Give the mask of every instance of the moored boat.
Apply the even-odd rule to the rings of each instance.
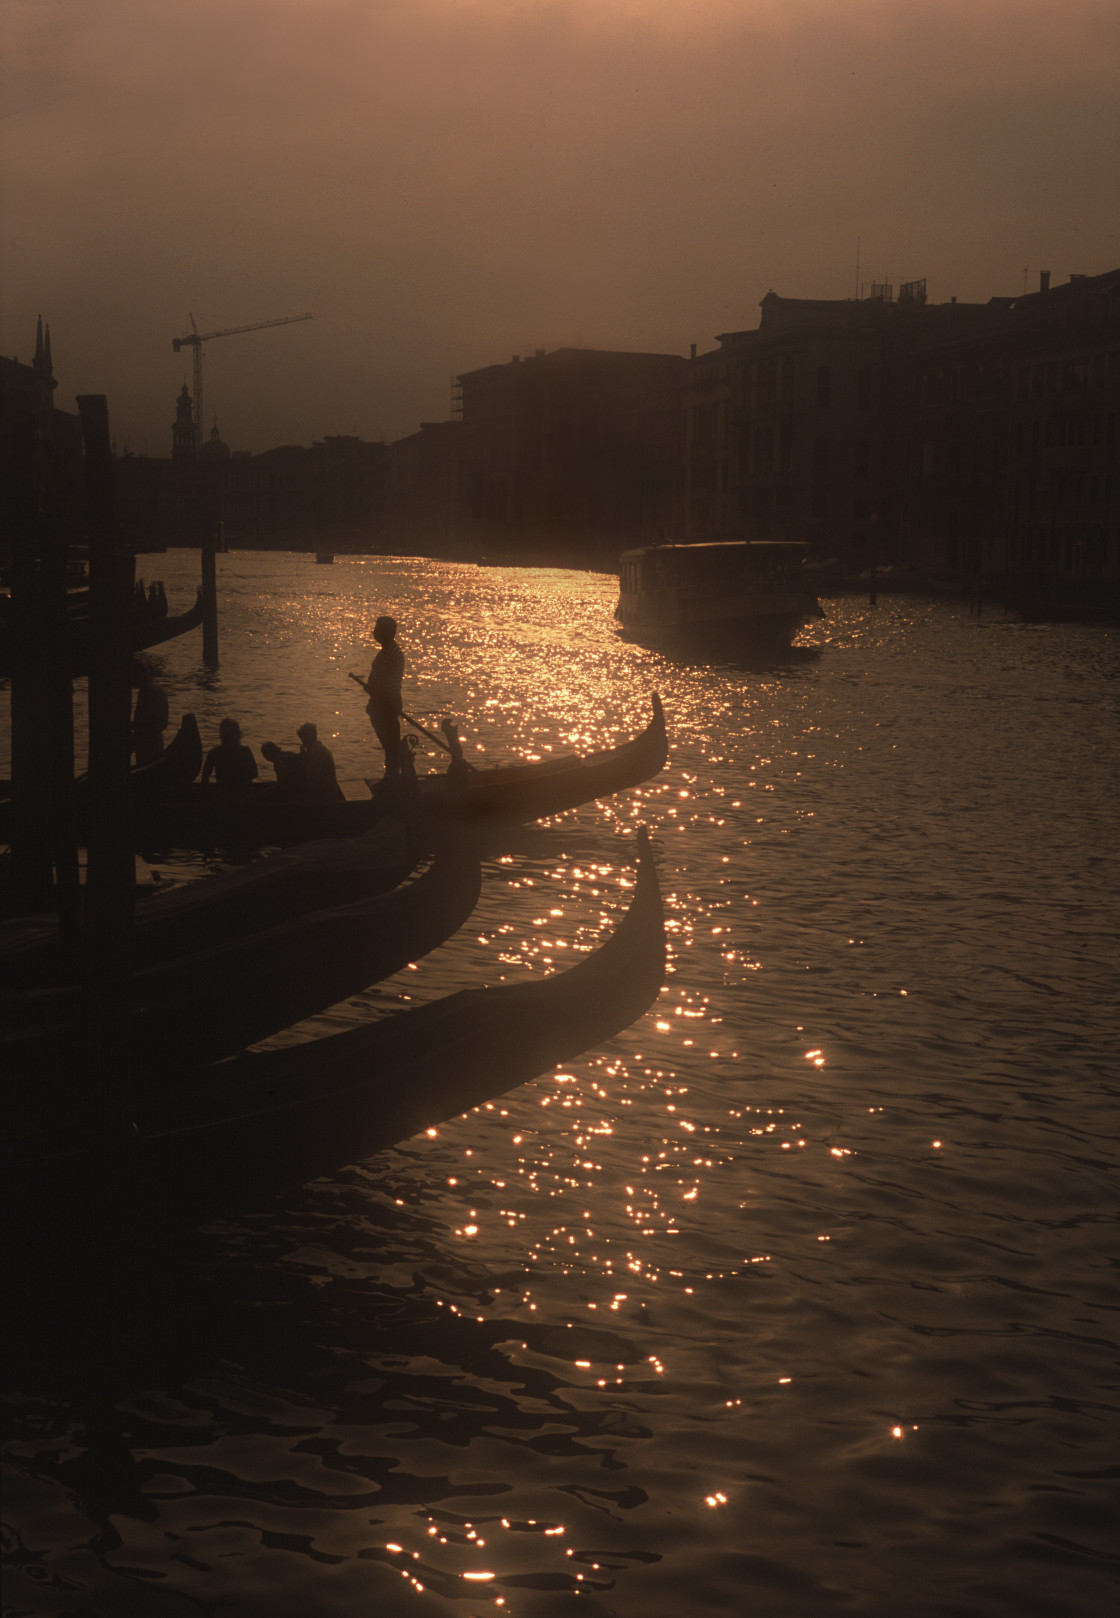
[[[150,1206],[154,1216],[181,1222],[247,1207],[440,1124],[605,1041],[629,1026],[657,997],[666,969],[663,914],[654,861],[644,831],[639,834],[638,873],[629,908],[605,943],[570,969],[539,980],[468,990],[392,1017],[302,1044],[244,1054],[144,1100],[124,1127],[95,1127],[89,1116],[9,1133],[9,1198],[18,1242],[20,1229],[69,1223],[75,1199],[96,1214],[104,1229],[136,1207]]]
[[[747,654],[788,644],[803,625],[824,614],[798,570],[809,548],[798,542],[729,540],[698,543],[653,545],[625,551],[620,559],[620,595],[614,614],[623,636],[681,653],[723,655]]]
[[[133,652],[139,652],[156,646],[190,631],[202,623],[204,614],[202,593],[200,588],[193,604],[182,613],[159,617],[145,613],[137,613],[133,619],[131,641]],[[75,678],[88,674],[90,662],[90,631],[88,597],[79,592],[77,599],[72,600],[67,616],[66,630],[71,674]],[[10,603],[5,601],[0,616],[0,677],[10,677],[12,656],[9,621]]]
[[[159,755],[145,764],[132,765],[129,775],[134,804],[141,816],[147,804],[185,792],[199,774],[203,759],[202,743],[194,713],[183,715],[179,730]],[[13,806],[11,781],[0,782],[0,840],[8,840],[12,834]],[[74,779],[75,804],[80,836],[84,835],[88,801],[88,777],[84,772]]]
[[[216,943],[263,932],[300,916],[384,894],[406,879],[417,863],[418,849],[401,821],[388,815],[368,832],[357,837],[304,843],[223,872],[176,886],[164,884],[138,899],[135,915],[135,951],[145,966],[153,966],[212,947]],[[73,967],[59,949],[57,917],[28,917],[0,923],[0,976],[9,992],[60,987],[73,980]]]
[[[478,858],[466,843],[451,842],[421,877],[399,888],[358,902],[313,910],[260,932],[222,941],[156,965],[142,965],[134,974],[133,1056],[140,1070],[155,1068],[164,1087],[170,1073],[223,1057],[369,987],[433,950],[464,923],[477,902],[481,877]],[[55,1074],[66,1073],[65,1085],[83,1083],[86,1003],[78,987],[0,994],[0,1030],[7,1039],[9,1079],[21,1074],[25,1086],[51,1085]],[[41,1105],[38,1093],[27,1096],[33,1109]]]

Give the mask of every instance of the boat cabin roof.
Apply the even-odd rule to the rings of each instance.
[[[686,563],[693,558],[699,561],[709,558],[713,561],[734,559],[734,553],[776,561],[783,557],[791,561],[808,553],[812,547],[805,541],[767,541],[721,540],[680,544],[666,543],[631,549],[622,553],[619,561],[637,561],[651,558],[678,559]]]

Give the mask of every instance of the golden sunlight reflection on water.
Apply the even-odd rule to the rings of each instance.
[[[388,610],[401,620],[408,709],[428,725],[448,712],[461,722],[469,756],[493,761],[601,747],[637,732],[658,689],[670,723],[671,766],[645,787],[524,833],[486,865],[483,894],[468,926],[432,956],[284,1037],[322,1032],[483,982],[511,982],[561,968],[601,940],[627,904],[634,825],[651,825],[666,908],[670,969],[655,1008],[607,1046],[319,1186],[282,1217],[246,1222],[227,1238],[254,1265],[318,1288],[310,1339],[277,1382],[319,1410],[297,1442],[283,1412],[224,1447],[223,1408],[175,1439],[173,1416],[144,1433],[144,1460],[181,1485],[152,1503],[153,1525],[115,1512],[123,1557],[194,1601],[221,1595],[229,1542],[251,1557],[259,1611],[354,1611],[406,1587],[419,1612],[498,1604],[523,1618],[566,1611],[575,1590],[589,1613],[765,1610],[773,1618],[841,1608],[895,1618],[899,1587],[922,1590],[912,1613],[1041,1611],[1072,1618],[1063,1580],[1073,1576],[1096,1598],[1104,1535],[1095,1475],[1106,1467],[1106,1277],[1100,1237],[1111,1151],[1104,1094],[1115,963],[1100,896],[1118,890],[1107,720],[1115,720],[1116,665],[1076,635],[1061,643],[936,602],[838,603],[811,648],[771,668],[688,667],[614,637],[612,581],[595,576],[394,559],[344,560],[220,557],[224,662],[208,676],[185,641],[159,654],[174,711],[194,709],[207,739],[234,712],[254,749],[314,718],[353,785],[379,767],[351,670],[367,668],[373,617]],[[315,1557],[267,1549],[243,1520],[285,1532],[257,1465],[263,1452]],[[336,1479],[369,1490],[351,1510],[323,1485],[324,1454]],[[1022,1552],[1056,1538],[1086,1547],[1051,1562]],[[1065,1489],[1083,1526],[1048,1516]],[[194,1572],[168,1548],[189,1531]]]

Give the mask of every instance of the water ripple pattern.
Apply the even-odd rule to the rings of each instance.
[[[776,667],[683,664],[616,639],[610,578],[424,560],[221,556],[222,669],[207,675],[191,638],[158,649],[173,712],[196,711],[207,743],[230,712],[255,750],[314,718],[349,783],[380,768],[351,669],[365,673],[377,613],[397,615],[408,662],[406,706],[427,724],[452,713],[478,762],[608,746],[641,728],[658,689],[671,727],[670,768],[643,788],[526,831],[487,866],[479,909],[457,937],[413,968],[281,1037],[301,1038],[481,982],[515,981],[561,968],[603,937],[626,904],[633,827],[651,825],[667,907],[671,965],[657,1007],[607,1047],[262,1212],[202,1233],[140,1284],[114,1277],[115,1301],[76,1343],[25,1355],[8,1394],[8,1611],[64,1615],[518,1615],[871,1615],[875,1618],[1088,1618],[1115,1610],[1116,1306],[1119,642],[1108,629],[1030,626],[948,602],[836,600],[825,623]],[[187,599],[198,558],[176,552],[158,560],[170,596]]]

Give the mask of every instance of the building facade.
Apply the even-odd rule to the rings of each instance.
[[[890,287],[876,288],[874,297],[858,300],[800,300],[767,293],[757,329],[720,334],[719,349],[691,359],[686,393],[685,538],[696,540],[724,537],[803,541],[820,557],[836,557],[848,571],[895,558],[899,546],[901,425],[899,413],[907,356],[918,342],[938,332],[982,330],[998,317],[991,305],[928,305],[923,281],[903,285],[896,300]]]
[[[414,553],[450,557],[459,555],[459,478],[462,423],[456,420],[422,423],[419,431],[389,445],[384,533],[385,549],[400,554]]]
[[[911,355],[905,415],[908,441],[904,464],[903,541],[908,559],[928,577],[968,589],[979,579],[1009,600],[1028,607],[1058,598],[1120,591],[1120,270],[1097,276],[1076,276],[1057,287],[1044,272],[1038,291],[1004,303],[998,327],[972,340],[924,344]]]
[[[619,553],[630,545],[661,539],[677,524],[682,453],[682,392],[687,361],[676,355],[562,349],[466,373],[458,378],[462,427],[459,491],[459,542],[466,550],[614,568]]]

